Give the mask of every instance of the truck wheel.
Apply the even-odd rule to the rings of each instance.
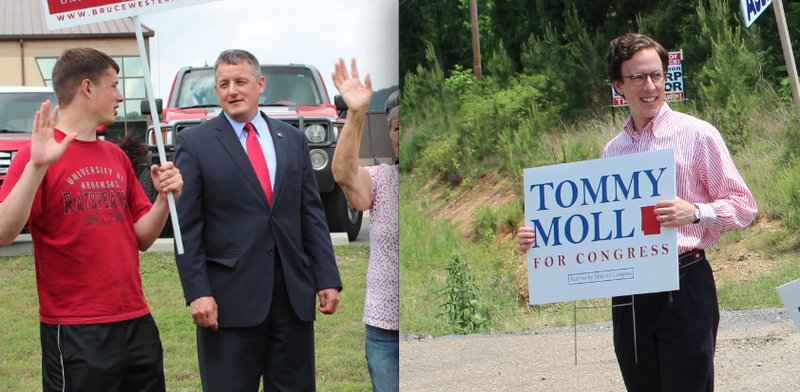
[[[150,175],[149,167],[142,171],[139,177],[139,181],[147,196],[151,203],[154,203],[158,195],[158,193],[155,188]],[[167,220],[163,229],[158,238],[173,238],[173,229],[170,215]]]
[[[346,232],[348,236],[349,241],[354,241],[357,237],[362,224],[363,212],[357,210],[350,205],[347,201],[343,191],[337,183],[332,192],[321,194],[326,214],[327,221],[330,232]]]

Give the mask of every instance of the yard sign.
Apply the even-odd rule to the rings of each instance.
[[[653,212],[653,207],[658,201],[676,198],[674,149],[528,169],[524,170],[525,218],[526,226],[534,228],[536,235],[535,244],[527,251],[530,304],[538,304],[677,290],[678,285],[678,263],[677,228],[662,228]]]

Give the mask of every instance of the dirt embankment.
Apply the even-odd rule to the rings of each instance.
[[[424,199],[434,220],[449,221],[458,228],[464,238],[472,239],[477,207],[488,208],[497,211],[503,206],[510,203],[522,203],[522,185],[513,183],[503,170],[474,180],[471,187],[442,183],[433,179],[419,190],[419,197]],[[705,251],[717,278],[717,287],[734,282],[751,280],[771,273],[779,264],[775,259],[765,256],[764,248],[775,245],[769,243],[770,236],[780,232],[786,228],[779,222],[771,221],[764,216],[759,216],[756,222],[745,230],[740,230],[733,239],[723,240],[716,246]],[[520,298],[528,298],[527,266],[522,263],[515,267],[515,281]],[[493,241],[497,243],[516,242],[515,233],[508,228],[500,225]]]

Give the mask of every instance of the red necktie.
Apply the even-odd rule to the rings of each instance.
[[[247,123],[244,128],[247,133],[246,143],[247,149],[247,153],[256,174],[261,184],[270,206],[272,201],[272,189],[269,171],[264,154],[252,123]]]

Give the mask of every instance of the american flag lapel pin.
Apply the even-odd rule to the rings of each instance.
[[[283,138],[283,134],[279,132],[278,131],[277,135],[279,138]]]

